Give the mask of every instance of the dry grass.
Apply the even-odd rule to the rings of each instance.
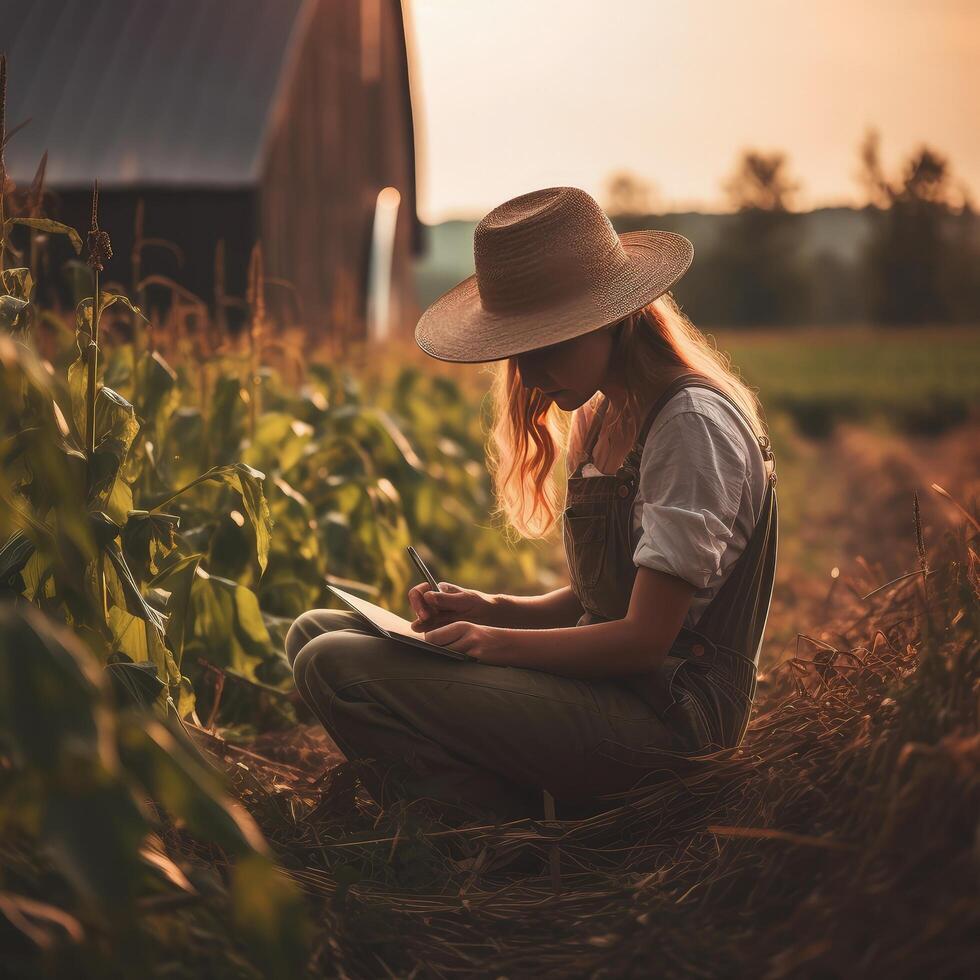
[[[232,773],[239,793],[305,891],[320,927],[312,969],[330,976],[764,976],[968,976],[979,970],[976,831],[980,809],[980,738],[977,721],[980,591],[975,516],[969,515],[925,556],[927,568],[887,585],[866,565],[846,575],[826,633],[862,639],[843,646],[798,636],[796,654],[761,675],[754,716],[740,748],[689,760],[683,771],[653,773],[643,786],[606,802],[614,808],[583,819],[449,827],[426,818],[412,805],[384,813],[356,788],[356,767],[336,764],[324,735],[313,727],[262,737],[246,751],[206,739]],[[912,556],[917,536],[909,518]]]

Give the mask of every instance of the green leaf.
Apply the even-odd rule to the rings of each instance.
[[[257,424],[255,438],[246,450],[245,457],[247,462],[259,465],[272,465],[282,472],[286,472],[302,458],[304,451],[314,434],[313,427],[285,412],[265,412],[260,417]]]
[[[182,675],[178,684],[176,692],[170,695],[174,697],[176,710],[178,717],[182,719],[186,718],[194,711],[196,704],[196,698],[192,683],[186,676]]]
[[[96,423],[99,439],[113,438],[119,441],[128,450],[140,428],[133,405],[117,392],[108,387],[101,387],[96,402]]]
[[[99,511],[94,511],[88,514],[89,526],[98,549],[103,550],[111,545],[114,540],[119,536],[120,527],[103,512]]]
[[[92,313],[94,305],[93,297],[87,296],[76,305],[75,311],[76,329],[86,340],[91,339],[93,332],[93,320]],[[136,315],[149,322],[142,310],[131,302],[129,298],[122,294],[117,294],[100,290],[100,314],[113,305],[120,303]]]
[[[311,926],[299,886],[283,871],[263,856],[255,855],[238,860],[232,874],[232,908],[236,931],[251,954],[251,958],[264,977],[286,980],[302,975],[305,971],[312,934]]]
[[[74,434],[81,445],[85,444],[87,378],[88,374],[88,356],[87,351],[90,344],[90,338],[83,338],[80,333],[76,333],[76,354],[67,371],[70,411],[68,415]]]
[[[90,652],[73,633],[51,619],[30,603],[7,601],[0,603],[0,731],[2,739],[27,766],[46,772],[60,768],[74,753],[110,766],[107,719],[96,707],[106,685],[101,670]]]
[[[171,651],[167,647],[161,634],[150,624],[143,619],[133,615],[114,603],[108,610],[107,622],[112,635],[114,655],[123,655],[138,664],[147,663],[155,666],[161,679],[167,681],[168,689],[177,689],[181,682],[181,675]],[[163,708],[166,701],[161,697],[159,704]]]
[[[105,508],[118,524],[122,524],[132,506],[132,496],[127,487],[119,487],[125,482],[122,472],[130,449],[139,429],[133,406],[113,389],[103,386],[99,390],[96,400],[96,424],[97,442],[90,469],[89,506],[96,509]]]
[[[135,395],[131,396],[126,392],[132,391],[135,366],[134,362],[135,352],[131,344],[123,345],[115,345],[99,353],[106,358],[106,369],[103,379],[103,383],[110,388],[114,389],[135,404]]]
[[[133,313],[148,323],[149,320],[143,312],[141,308],[136,305],[126,296],[122,294],[116,294],[103,291],[101,293],[102,303],[101,308],[103,311],[107,308],[117,303],[121,304]]]
[[[22,315],[29,305],[28,301],[9,295],[0,295],[0,328],[12,332],[20,329],[23,324],[21,323]]]
[[[176,371],[156,351],[142,355],[136,366],[134,384],[134,401],[140,419],[148,426],[157,447],[162,443],[166,424],[180,403],[180,393]]]
[[[168,618],[166,629],[167,643],[178,666],[182,661],[190,604],[191,590],[196,578],[198,565],[204,556],[198,553],[180,558],[169,565],[148,583],[149,588],[166,586],[170,591],[166,609]]]
[[[108,437],[101,440],[91,460],[89,471],[89,485],[88,506],[108,511],[106,504],[114,490],[126,449],[121,442]],[[118,515],[111,515],[117,524],[121,524]]]
[[[77,255],[82,251],[82,240],[78,232],[71,226],[51,219],[43,218],[18,217],[10,219],[11,223],[25,226],[50,233],[67,235]]]
[[[180,406],[172,413],[165,426],[161,426],[162,434],[157,452],[158,469],[166,485],[184,486],[199,475],[201,468],[198,464],[206,436],[201,413],[196,407]],[[217,440],[212,440],[212,448],[221,447]]]
[[[291,556],[308,561],[315,561],[319,554],[319,544],[316,532],[316,519],[314,509],[308,500],[281,477],[276,477],[274,482],[279,492],[270,497],[270,508],[277,531],[275,542],[280,552],[287,549]]]
[[[86,297],[78,303],[75,309],[75,343],[76,355],[68,369],[68,385],[71,402],[72,415],[75,423],[76,432],[81,438],[84,433],[88,364],[88,350],[92,342],[93,334],[93,297]],[[132,304],[123,294],[100,293],[102,311],[117,303],[121,303],[137,315],[146,319],[141,310]],[[105,365],[100,357],[98,368],[100,376],[104,371]]]
[[[6,269],[0,273],[0,289],[3,293],[27,302],[31,299],[34,283],[30,269],[25,267]]]
[[[268,854],[269,848],[254,820],[241,804],[233,802],[224,791],[215,771],[204,767],[191,756],[168,728],[158,721],[150,718],[119,733],[120,752],[127,769],[135,773],[154,800],[159,801],[170,814],[183,820],[191,831],[205,840],[213,842],[237,855]]]
[[[107,674],[110,678],[118,703],[124,704],[131,703],[147,708],[157,702],[161,693],[167,689],[167,684],[160,678],[157,666],[149,661],[138,663],[122,659],[122,654],[112,654],[116,659],[110,661],[105,668]]]
[[[125,523],[128,514],[133,510],[134,500],[131,486],[126,481],[121,467],[120,471],[105,502],[105,511],[117,524],[121,525]],[[139,578],[145,578],[141,574]]]
[[[244,431],[246,415],[246,407],[242,399],[242,391],[240,382],[234,374],[221,375],[216,381],[212,399],[209,423],[209,433],[215,444],[226,444],[230,446],[238,446]]]
[[[22,595],[29,600],[43,606],[43,598],[54,598],[56,592],[53,580],[53,569],[49,557],[36,550],[30,557],[21,574],[23,585]]]
[[[147,622],[157,630],[162,640],[165,635],[165,617],[146,602],[118,545],[114,541],[102,547],[116,574],[116,582],[119,588],[111,589],[115,602],[132,615]]]
[[[375,415],[385,432],[399,451],[407,464],[417,471],[424,472],[424,464],[415,451],[407,437],[397,425],[390,415],[385,410],[375,409]]]
[[[30,558],[34,554],[35,546],[22,531],[15,531],[0,548],[0,593],[6,589],[19,593],[23,590],[24,584],[20,577],[20,573]]]
[[[46,849],[79,894],[98,909],[102,916],[118,922],[132,914],[139,888],[143,880],[143,871],[139,856],[139,846],[148,829],[146,817],[125,785],[96,772],[92,778],[78,778],[60,783],[46,799],[42,824],[42,835]]]
[[[141,580],[146,580],[160,572],[160,560],[170,555],[177,546],[176,533],[180,523],[180,517],[176,515],[158,513],[152,514],[144,510],[130,510],[122,530],[122,539],[123,551],[128,563]]]
[[[199,567],[192,587],[188,627],[189,635],[200,641],[208,659],[219,666],[231,667],[249,680],[257,680],[256,668],[273,653],[272,641],[261,614],[257,597],[251,590],[229,579],[209,574]]]
[[[207,482],[213,482],[229,486],[240,495],[245,511],[253,526],[256,539],[257,560],[262,571],[266,568],[271,541],[271,518],[262,483],[266,475],[243,462],[214,467],[170,496],[151,510],[156,511],[194,487]]]
[[[331,418],[338,434],[348,437],[358,446],[366,450],[377,468],[388,466],[402,466],[419,473],[424,472],[424,465],[408,439],[388,413],[380,409],[366,410],[360,406],[351,404],[342,406],[333,412]]]

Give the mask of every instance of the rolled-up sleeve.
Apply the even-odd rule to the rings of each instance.
[[[638,493],[641,497],[641,536],[634,551],[633,564],[667,572],[699,588],[704,588],[720,573],[722,557],[732,537],[748,466],[743,443],[723,426],[697,411],[689,410],[676,414],[650,435],[643,451]]]

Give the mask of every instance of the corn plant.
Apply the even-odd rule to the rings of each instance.
[[[47,376],[31,350],[28,325],[33,283],[27,268],[3,272],[0,305],[9,331],[5,339],[21,365],[33,364],[33,372],[6,387],[21,398],[6,408],[2,499],[9,516],[8,536],[0,552],[0,577],[6,590],[60,609],[63,620],[102,639],[114,659],[153,665],[161,681],[160,703],[172,702],[183,717],[193,706],[191,685],[179,670],[188,606],[194,577],[207,581],[200,554],[178,544],[180,517],[165,508],[203,484],[216,484],[236,492],[253,529],[260,574],[266,565],[272,524],[262,485],[264,474],[242,462],[215,466],[143,507],[136,507],[132,489],[147,461],[146,443],[134,451],[142,425],[134,404],[103,382],[98,329],[104,312],[118,303],[138,318],[144,315],[126,296],[101,289],[100,274],[112,251],[107,234],[98,227],[96,188],[88,241],[93,293],[76,307],[76,353],[64,379]],[[137,376],[148,379],[147,398],[163,399],[175,375],[159,355],[147,352],[137,364]],[[57,547],[67,528],[76,532],[74,560]],[[236,593],[235,608],[248,608],[248,601]],[[66,580],[74,575],[77,585],[66,588]],[[252,622],[252,637],[262,635]]]

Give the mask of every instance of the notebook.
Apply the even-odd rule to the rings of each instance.
[[[362,618],[370,630],[382,636],[442,655],[453,659],[478,662],[478,659],[460,651],[426,641],[417,632],[412,629],[409,621],[373,603],[331,585],[327,584],[328,589]]]

